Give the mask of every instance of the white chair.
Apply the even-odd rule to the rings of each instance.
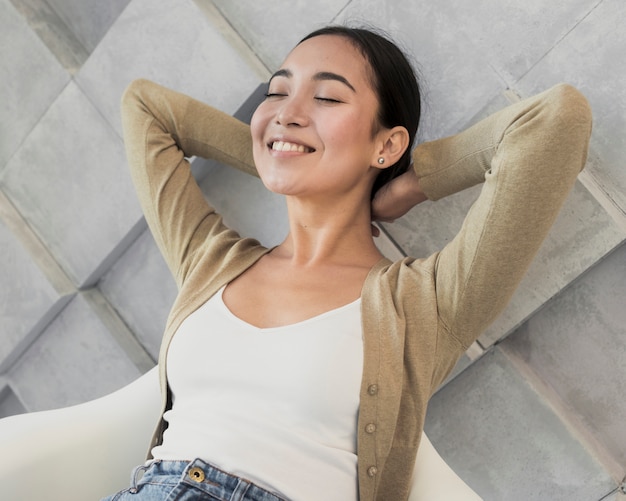
[[[0,420],[0,500],[9,501],[96,501],[129,485],[130,473],[134,466],[143,462],[160,406],[159,388],[157,370],[153,369],[131,384],[105,397],[72,407],[8,417]],[[417,456],[410,501],[476,501],[481,499],[444,462],[424,434]]]

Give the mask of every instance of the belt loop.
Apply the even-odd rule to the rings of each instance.
[[[239,477],[237,485],[232,494],[229,501],[241,501],[245,499],[246,492],[247,492],[250,486],[250,483],[240,478]]]
[[[134,468],[131,474],[130,485],[131,483],[130,492],[133,493],[137,493],[137,484],[143,475],[155,462],[150,462],[152,463],[139,465]]]

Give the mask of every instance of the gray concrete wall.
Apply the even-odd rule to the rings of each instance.
[[[598,500],[618,486],[626,471],[626,399],[622,398],[626,371],[626,151],[626,66],[625,3],[620,0],[514,1],[506,0],[463,1],[337,0],[274,2],[246,0],[117,0],[113,2],[62,0],[0,0],[0,251],[0,416],[68,405],[99,396],[128,383],[154,364],[164,321],[176,290],[141,216],[125,166],[118,102],[124,86],[135,77],[148,77],[233,113],[274,70],[294,43],[308,31],[330,22],[374,24],[388,31],[418,63],[427,95],[422,141],[460,130],[493,110],[564,80],[577,86],[588,96],[595,114],[589,163],[510,306],[464,357],[453,378],[435,396],[428,413],[427,432],[444,457],[486,500]],[[271,245],[281,240],[286,228],[283,200],[266,192],[258,181],[214,164],[202,164],[204,192],[234,227]],[[423,204],[392,225],[386,225],[382,246],[389,254],[425,255],[447,243],[478,191],[472,189],[440,202]],[[244,213],[237,205],[242,198],[255,207]]]

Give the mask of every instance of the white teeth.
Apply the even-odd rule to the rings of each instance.
[[[310,151],[309,148],[305,147],[305,146],[287,142],[281,141],[276,141],[272,143],[272,149],[276,151],[291,152],[295,152],[304,153]]]

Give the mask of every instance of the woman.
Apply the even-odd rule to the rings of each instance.
[[[155,433],[144,479],[110,499],[403,500],[407,497],[428,400],[461,355],[505,306],[546,234],[585,161],[591,121],[588,103],[574,88],[562,85],[502,110],[456,136],[422,144],[410,153],[419,120],[419,93],[415,77],[402,53],[383,37],[366,30],[327,27],[311,34],[296,46],[271,79],[266,100],[256,110],[250,128],[215,109],[147,81],[133,82],[123,98],[123,120],[129,163],[147,221],[180,289],[169,318],[159,361],[164,400],[162,417]],[[209,157],[259,176],[267,188],[286,196],[291,231],[283,242],[271,250],[226,228],[193,181],[185,156]],[[485,183],[455,239],[439,252],[422,260],[409,258],[393,263],[383,257],[372,242],[371,219],[391,221],[425,199],[436,200],[481,182]]]

